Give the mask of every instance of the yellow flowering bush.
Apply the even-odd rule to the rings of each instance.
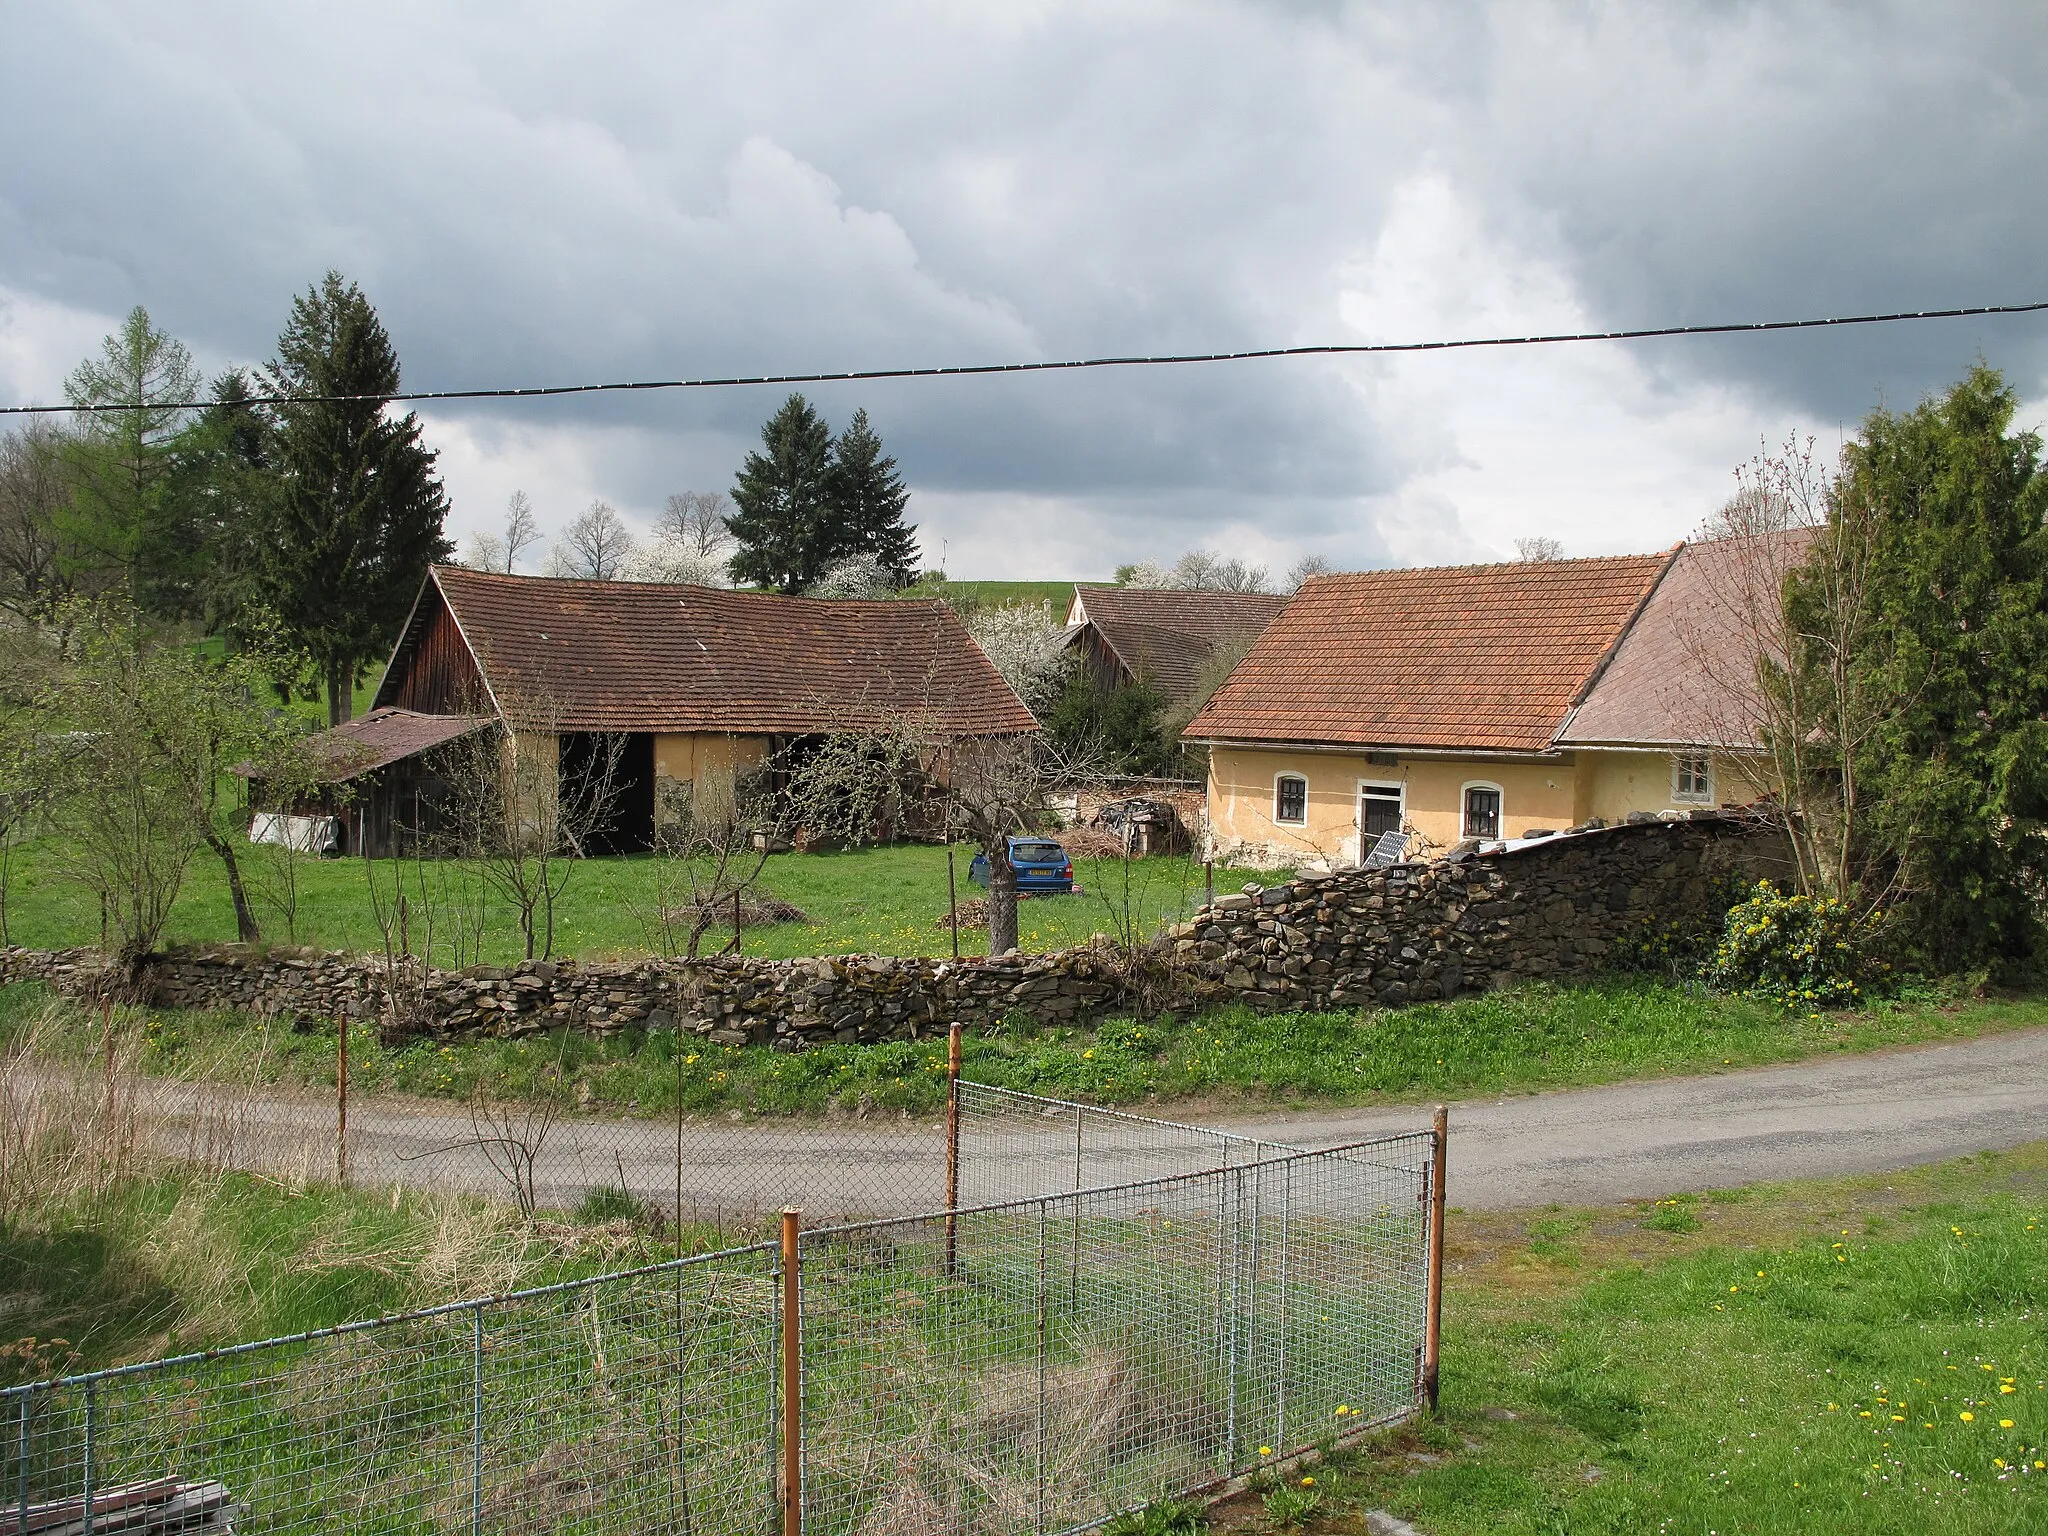
[[[1706,979],[1720,989],[1774,1002],[1788,1010],[1807,1011],[1861,1005],[1869,991],[1888,977],[1888,966],[1866,954],[1856,917],[1844,903],[1828,898],[1781,892],[1769,881],[1759,881],[1746,898],[1728,911],[1723,932],[1707,968]]]

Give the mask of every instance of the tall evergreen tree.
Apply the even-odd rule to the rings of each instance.
[[[164,595],[152,590],[151,573],[168,553],[189,548],[195,540],[183,523],[186,508],[172,492],[176,438],[187,414],[178,405],[194,398],[201,378],[185,346],[153,325],[145,308],[136,306],[117,332],[105,338],[99,357],[82,362],[65,381],[66,398],[78,406],[121,406],[121,410],[81,414],[81,429],[66,444],[72,494],[58,522],[60,561],[71,580],[89,590],[118,589],[126,600],[149,612]]]
[[[835,558],[851,554],[872,554],[897,587],[906,586],[916,578],[919,554],[914,528],[902,520],[910,497],[892,457],[884,455],[881,439],[873,430],[864,409],[858,409],[834,446],[831,491],[836,517]]]
[[[176,440],[170,494],[178,509],[179,540],[151,548],[147,559],[147,582],[152,610],[163,616],[198,619],[211,630],[232,623],[258,546],[270,519],[277,483],[268,422],[252,401],[249,380],[240,369],[230,369],[214,380],[213,403],[182,430]]]
[[[388,335],[359,287],[332,271],[297,300],[264,379],[271,392],[306,400],[274,407],[278,491],[265,510],[263,534],[253,551],[246,595],[275,619],[285,638],[312,658],[328,696],[330,722],[341,723],[351,717],[353,687],[362,667],[390,647],[430,564],[451,556],[454,547],[442,531],[448,504],[415,414],[392,418],[385,407],[400,385],[400,365]]]
[[[1881,654],[1855,659],[1889,706],[1881,725],[1858,752],[1858,775],[1869,800],[1875,871],[1891,874],[1906,894],[1922,961],[1943,969],[2024,956],[2042,937],[2035,897],[2048,873],[2048,620],[2048,487],[2037,434],[2010,431],[2017,398],[2000,374],[1980,364],[1943,396],[1904,414],[1874,411],[1845,452],[1830,525],[1866,528],[1870,600],[1881,621]]]
[[[733,579],[796,594],[813,584],[840,553],[833,535],[833,442],[829,427],[801,394],[792,394],[762,428],[763,449],[747,455],[731,495],[736,508],[727,523],[738,550],[729,563]]]

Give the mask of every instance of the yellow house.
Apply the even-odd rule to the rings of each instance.
[[[1405,833],[1405,857],[1425,857],[1469,840],[1500,842],[1604,821],[1756,801],[1768,777],[1746,688],[1743,643],[1715,595],[1732,569],[1720,545],[1692,544],[1654,555],[1313,576],[1187,728],[1187,738],[1209,746],[1208,817],[1212,853],[1253,863],[1339,866],[1359,862],[1387,832]]]

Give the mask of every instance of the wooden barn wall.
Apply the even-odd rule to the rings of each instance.
[[[485,707],[482,677],[449,608],[437,598],[415,644],[399,658],[402,675],[396,688],[380,701],[429,714],[469,713]]]

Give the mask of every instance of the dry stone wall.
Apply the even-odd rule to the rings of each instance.
[[[1166,996],[1182,1011],[1235,1001],[1260,1009],[1392,1005],[1482,991],[1524,979],[1583,975],[1603,966],[1615,939],[1652,916],[1660,920],[1703,909],[1722,874],[1783,873],[1782,839],[1738,819],[1695,816],[1561,836],[1496,855],[1319,875],[1220,897],[1137,958],[1098,944],[1050,955],[956,961],[862,956],[777,960],[731,957],[622,963],[532,962],[451,972],[412,967],[395,974],[379,959],[321,950],[232,946],[179,949],[154,958],[136,985],[154,1006],[236,1010],[260,1015],[377,1020],[402,1034],[522,1036],[564,1025],[602,1036],[633,1028],[693,1030],[717,1042],[779,1045],[914,1038],[941,1031],[954,1019],[978,1024],[1020,1014],[1042,1023],[1068,1023],[1130,1009],[1139,998]],[[71,995],[92,995],[106,984],[97,951],[0,949],[0,980],[40,979]]]

